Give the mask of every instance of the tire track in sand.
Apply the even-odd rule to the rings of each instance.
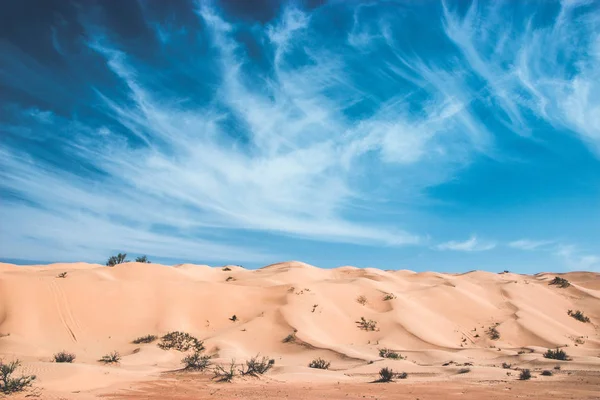
[[[77,342],[77,337],[74,331],[74,327],[80,328],[70,309],[68,300],[64,292],[54,280],[49,282],[49,288],[53,295],[59,316],[61,320],[63,326],[67,331],[74,342]]]

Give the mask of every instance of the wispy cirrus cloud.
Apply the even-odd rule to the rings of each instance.
[[[559,129],[566,129],[579,136],[596,154],[600,156],[600,98],[594,94],[600,91],[600,72],[597,66],[600,62],[600,10],[598,2],[565,0],[557,4],[556,17],[548,23],[541,25],[536,21],[528,4],[523,3],[511,11],[532,15],[528,18],[514,18],[508,23],[505,4],[501,2],[490,3],[472,2],[464,16],[454,11],[449,3],[444,3],[444,29],[449,39],[457,46],[470,70],[486,83],[482,93],[489,93],[490,99],[504,112],[504,122],[516,133],[543,138],[544,130],[535,130],[526,115],[532,114]]]
[[[435,247],[439,250],[446,250],[468,252],[474,252],[485,251],[493,249],[496,247],[496,243],[491,241],[483,241],[479,239],[475,236],[471,236],[470,238],[464,241],[450,241],[442,243]]]
[[[30,224],[18,224],[18,228],[3,232],[3,254],[7,257],[22,257],[24,237],[37,243],[35,258],[65,258],[56,241],[68,243],[72,257],[93,257],[126,244],[131,251],[188,259],[194,256],[222,260],[228,258],[256,260],[271,257],[269,250],[249,250],[218,239],[224,232],[245,230],[348,243],[391,245],[416,244],[420,235],[392,226],[358,222],[367,215],[349,215],[351,210],[370,209],[371,196],[362,188],[368,180],[354,181],[375,163],[401,174],[405,166],[429,165],[428,172],[437,169],[441,174],[416,174],[413,168],[406,181],[406,194],[445,178],[448,163],[460,162],[475,146],[464,146],[477,138],[475,121],[463,104],[434,85],[427,89],[423,113],[411,114],[404,95],[389,98],[358,122],[346,113],[365,94],[345,71],[352,52],[335,52],[311,38],[310,16],[292,7],[264,30],[253,32],[265,47],[272,70],[249,72],[254,66],[236,35],[242,27],[228,22],[214,9],[200,4],[196,14],[204,24],[214,78],[204,95],[209,101],[199,102],[185,89],[173,96],[167,85],[183,77],[202,87],[204,76],[188,76],[195,64],[174,65],[173,77],[157,72],[156,67],[127,52],[100,26],[89,24],[87,49],[102,60],[122,91],[115,96],[115,87],[105,88],[99,83],[89,101],[96,118],[81,120],[46,109],[17,109],[3,127],[21,138],[35,128],[34,143],[53,140],[61,163],[2,142],[3,190],[28,202],[11,202],[2,207],[6,222],[35,217],[41,228],[33,231]],[[176,34],[160,42],[162,50],[181,45]],[[153,25],[159,37],[164,37],[163,26]],[[52,74],[41,70],[49,81]],[[297,62],[298,52],[305,61]],[[377,159],[366,158],[375,152]],[[441,157],[430,157],[432,151]]]
[[[508,243],[508,246],[516,249],[525,250],[535,250],[546,247],[556,242],[551,241],[535,240],[526,239],[522,239],[514,241]]]
[[[526,251],[541,251],[559,259],[564,266],[571,270],[598,270],[600,267],[600,256],[588,253],[577,245],[548,240],[537,240],[522,239],[507,243],[509,247]]]
[[[572,270],[577,270],[600,271],[600,256],[586,253],[581,251],[576,245],[559,245],[554,254],[562,259],[568,268]]]

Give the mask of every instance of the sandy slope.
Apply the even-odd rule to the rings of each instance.
[[[547,284],[556,274],[528,276],[477,271],[464,274],[415,273],[410,271],[386,271],[348,267],[326,270],[298,262],[286,262],[253,271],[230,265],[231,270],[186,264],[171,267],[154,264],[127,263],[113,268],[85,263],[28,266],[0,265],[0,356],[8,360],[16,358],[24,361],[24,371],[38,375],[37,386],[43,390],[45,398],[92,398],[99,393],[129,387],[131,383],[156,379],[164,372],[180,368],[181,352],[160,350],[155,344],[133,345],[131,340],[146,334],[160,335],[173,330],[186,331],[205,341],[207,353],[216,355],[215,361],[224,363],[233,358],[240,362],[258,353],[275,358],[276,366],[265,379],[281,382],[359,382],[373,380],[381,367],[390,366],[395,370],[408,372],[413,380],[440,381],[467,379],[506,379],[508,371],[499,367],[504,361],[523,368],[546,369],[561,363],[563,370],[600,370],[600,274],[577,272],[562,275],[573,284],[564,290]],[[543,358],[542,354],[548,347],[565,346],[573,361],[559,362]],[[63,349],[78,355],[74,364],[58,364],[51,362],[53,354]],[[123,355],[120,365],[106,366],[96,361],[115,349]],[[383,347],[394,349],[406,356],[407,360],[380,359],[378,349]],[[309,369],[306,364],[318,356],[332,361],[328,371]],[[359,329],[356,322],[361,317],[376,320],[378,330],[370,332]],[[582,311],[592,320],[583,324],[567,315],[569,309]],[[492,341],[485,332],[496,323],[501,339]],[[463,363],[472,363],[471,373],[456,375]],[[296,343],[281,341],[296,330]],[[366,296],[366,305],[357,303],[358,296]],[[386,293],[394,294],[395,299],[383,300]],[[67,272],[67,278],[56,278],[60,272]],[[237,322],[229,320],[235,313]],[[517,371],[508,379],[516,379]]]

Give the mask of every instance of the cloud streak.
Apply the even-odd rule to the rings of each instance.
[[[508,246],[516,249],[529,251],[538,249],[543,248],[554,243],[555,242],[549,241],[540,241],[525,239],[521,239],[508,243]]]
[[[585,1],[561,1],[555,19],[549,24],[538,26],[534,23],[534,17],[513,19],[512,26],[506,22],[506,10],[496,3],[473,2],[463,17],[451,9],[449,4],[444,4],[444,27],[446,35],[459,49],[469,70],[485,82],[484,92],[489,93],[491,99],[504,113],[504,121],[516,134],[542,136],[544,130],[532,131],[532,125],[525,117],[530,113],[558,129],[565,129],[580,137],[596,155],[600,157],[600,98],[594,94],[600,92],[600,73],[597,67],[600,62],[600,18],[598,3]],[[532,13],[524,3],[516,12]]]
[[[491,250],[496,247],[496,242],[483,241],[479,239],[475,236],[471,236],[470,238],[464,241],[450,241],[442,243],[435,247],[439,250],[445,250],[467,252],[475,252]]]
[[[560,245],[556,250],[555,255],[561,258],[566,265],[571,270],[575,270],[584,271],[588,270],[595,271],[600,271],[600,256],[582,253],[580,249],[573,245]]]

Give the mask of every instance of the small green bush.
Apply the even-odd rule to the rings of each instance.
[[[590,321],[589,317],[585,316],[583,312],[579,310],[578,310],[574,312],[572,310],[568,310],[568,315],[579,321],[586,323],[590,322]]]
[[[403,359],[403,357],[398,353],[390,349],[384,348],[380,349],[379,350],[379,356],[384,358],[397,359]]]
[[[20,377],[13,377],[13,375],[16,370],[21,364],[19,360],[17,360],[7,363],[0,359],[0,392],[7,395],[23,391],[32,385],[32,382],[36,379],[36,375],[23,375]]]
[[[184,352],[193,349],[200,351],[204,350],[203,342],[192,336],[189,333],[177,331],[173,331],[168,333],[161,338],[161,341],[158,345],[161,349],[166,350],[174,349],[178,351]]]
[[[111,256],[108,260],[106,264],[108,266],[112,267],[118,264],[129,262],[129,260],[126,260],[127,254],[125,253],[118,253],[118,255],[116,256]]]
[[[308,366],[311,368],[322,369],[329,369],[331,363],[321,358],[317,358],[317,359],[311,361]]]
[[[357,297],[357,302],[362,305],[366,305],[367,301],[367,299],[364,295],[360,295],[362,296]]]
[[[377,327],[377,322],[373,320],[367,320],[363,317],[361,317],[360,321],[356,321],[360,329],[366,330],[369,331],[375,331]]]
[[[398,378],[402,379],[406,379],[408,376],[409,375],[405,372],[403,372],[399,374],[398,377]]]
[[[211,356],[201,354],[201,351],[197,350],[193,350],[195,351],[191,354],[186,356],[181,361],[184,365],[184,370],[190,370],[203,371],[211,365]]]
[[[67,351],[62,351],[58,353],[55,353],[53,357],[55,362],[60,363],[72,363],[75,359],[76,358],[75,354],[66,352]]]
[[[246,361],[246,368],[239,371],[243,375],[247,375],[256,376],[261,375],[267,372],[275,363],[275,359],[270,359],[267,357],[263,357],[261,360],[258,355]]]
[[[151,263],[150,259],[149,261],[146,255],[144,255],[136,258],[135,261],[141,263]]]
[[[456,373],[461,374],[469,373],[471,371],[470,368],[462,368]]]
[[[568,361],[569,359],[568,355],[567,354],[564,350],[560,349],[553,350],[549,349],[546,353],[542,354],[545,358],[559,360]]]
[[[292,333],[288,335],[282,340],[283,342],[284,343],[292,343],[296,341],[296,337],[295,333]]]
[[[521,370],[519,377],[520,380],[529,380],[531,377],[531,373],[529,369],[525,369]]]
[[[67,272],[63,272],[61,273],[60,273],[56,276],[59,278],[66,278],[68,273]]]
[[[121,358],[120,354],[116,351],[114,351],[104,356],[99,360],[107,364],[112,363],[119,363],[121,359]]]
[[[389,382],[393,380],[394,374],[393,370],[387,367],[383,367],[385,368],[380,369],[378,382]]]
[[[213,379],[215,379],[219,382],[231,382],[236,375],[236,367],[235,360],[232,359],[230,365],[226,367],[219,365],[215,366],[213,370],[214,375]]]
[[[148,335],[136,338],[132,343],[135,344],[146,344],[151,343],[157,340],[159,338],[155,335],[150,334]]]
[[[511,364],[504,362],[503,361],[502,368],[506,369],[510,369],[512,366]]]
[[[491,340],[497,340],[500,338],[500,334],[498,330],[497,329],[497,325],[489,328],[487,332]]]
[[[388,293],[384,296],[383,300],[386,301],[392,300],[397,298],[396,297],[393,293],[392,293]]]
[[[563,278],[557,276],[548,284],[551,285],[555,285],[561,288],[566,288],[570,286],[570,282],[567,280]]]
[[[553,372],[549,370],[546,370],[542,371],[541,375],[546,376],[552,376],[553,374]]]

